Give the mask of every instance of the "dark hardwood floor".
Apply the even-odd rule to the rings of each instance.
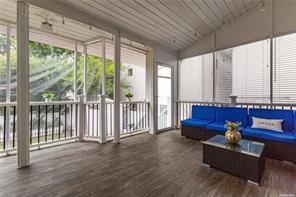
[[[124,139],[117,145],[110,143],[102,145],[94,143],[75,143],[33,152],[31,153],[32,163],[31,167],[23,169],[16,169],[16,155],[0,159],[0,196],[92,196],[124,196],[128,197],[141,196],[178,196],[182,197],[191,196],[279,196],[296,195],[296,165],[286,162],[267,160],[265,170],[260,187],[246,182],[247,181],[212,168],[201,165],[202,157],[202,145],[197,141],[180,137],[180,131],[176,130],[163,133],[155,136],[144,134]]]

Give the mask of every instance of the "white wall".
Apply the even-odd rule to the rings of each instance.
[[[215,83],[216,81],[215,90],[215,101],[220,102],[229,102],[230,100],[230,96],[232,93],[232,50],[228,50],[224,51],[220,51],[216,53],[216,70],[215,72],[216,76]]]
[[[264,8],[257,9],[245,16],[237,20],[214,33],[203,40],[196,43],[180,52],[178,57],[181,59],[190,57],[215,50],[223,49],[232,47],[240,45],[246,43],[264,39],[270,37],[272,33],[279,34],[283,34],[296,31],[296,11],[296,1],[292,0],[274,0],[275,4],[273,8],[272,4],[272,0],[264,0]],[[271,13],[274,7],[274,15]],[[274,18],[274,28],[273,25],[273,20]]]
[[[207,54],[202,56],[198,56],[182,60],[180,64],[179,75],[179,100],[184,101],[206,101],[208,102],[213,101],[213,54]]]
[[[232,94],[238,97],[238,102],[269,102],[270,94],[270,40],[264,40],[257,42],[240,46],[233,48],[233,70],[232,74],[233,78],[233,89]]]
[[[130,91],[133,93],[133,98],[132,96],[131,101],[143,101],[146,97],[146,80],[145,82],[146,75],[146,71],[145,67],[135,65],[127,64],[122,64],[126,67],[125,72],[122,72],[121,75],[122,78],[126,79],[126,80],[131,87]],[[123,92],[123,94],[121,96],[121,100],[124,101],[128,101],[128,100],[125,96],[125,92]],[[132,76],[128,76],[128,69],[131,68],[133,73],[132,72]]]
[[[178,54],[176,53],[169,52],[159,49],[155,49],[154,52],[154,58],[156,62],[160,62],[166,64],[174,66],[177,66]]]

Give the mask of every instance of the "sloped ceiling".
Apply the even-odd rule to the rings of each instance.
[[[196,42],[206,37],[220,28],[224,25],[233,21],[243,16],[261,5],[263,0],[49,0],[23,0],[26,2],[31,3],[44,9],[48,9],[53,12],[58,9],[57,13],[62,16],[63,12],[69,18],[72,12],[81,12],[76,15],[74,19],[79,21],[78,18],[83,18],[82,14],[90,16],[94,16],[93,22],[97,22],[97,27],[104,23],[112,25],[105,28],[101,29],[106,31],[110,30],[109,33],[115,29],[119,28],[128,34],[133,34],[132,38],[139,37],[134,41],[139,42],[143,40],[142,44],[146,44],[151,41],[156,44],[175,51],[181,51]],[[78,38],[85,42],[86,37],[92,37],[86,32],[82,32]],[[79,29],[72,28],[71,32],[66,34],[70,36]],[[2,0],[4,3],[17,0]],[[87,18],[79,22],[88,23]],[[96,30],[100,34],[107,34]]]
[[[225,24],[229,23],[246,14],[262,4],[261,0],[59,0],[68,5],[76,8],[94,16],[111,22],[122,29],[127,30],[143,37],[171,48],[177,51],[179,51],[191,45],[195,42],[207,36],[223,26]]]

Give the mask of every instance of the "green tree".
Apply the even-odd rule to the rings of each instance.
[[[74,52],[70,50],[51,46],[46,44],[30,41],[29,45],[30,63],[30,92],[31,100],[38,101],[43,101],[42,93],[47,90],[53,92],[56,96],[56,100],[66,100],[69,95],[73,94],[74,76]],[[101,94],[102,60],[99,56],[88,55],[87,61],[86,86],[88,96],[96,96]],[[113,100],[114,78],[114,61],[107,58],[106,65],[106,95]],[[6,72],[6,56],[5,51],[6,37],[0,34],[0,84],[5,84],[6,82],[5,78]],[[13,36],[11,39],[11,56],[12,82],[16,82],[16,40]],[[78,93],[82,95],[83,89],[83,55],[78,52],[78,74]],[[121,88],[124,93],[130,86],[125,78],[121,79]],[[15,84],[12,88],[12,92],[15,92]],[[1,94],[1,97],[5,98],[5,94]],[[121,65],[121,69],[125,69],[123,65]]]

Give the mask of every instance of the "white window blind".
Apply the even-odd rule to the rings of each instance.
[[[184,101],[213,101],[213,53],[185,59],[181,61],[179,72],[179,100]]]
[[[216,89],[216,95],[215,100],[219,102],[229,102],[230,100],[230,96],[232,92],[232,49],[229,49],[225,50],[216,52],[216,81],[215,79],[216,85],[215,84]]]
[[[274,51],[273,84],[273,96],[274,102],[287,103],[296,102],[296,44],[296,33],[274,38]]]
[[[257,42],[240,46],[233,48],[233,69],[232,76],[233,80],[232,87],[233,91],[232,92],[233,95],[238,96],[238,102],[270,102],[270,40],[265,40]]]

